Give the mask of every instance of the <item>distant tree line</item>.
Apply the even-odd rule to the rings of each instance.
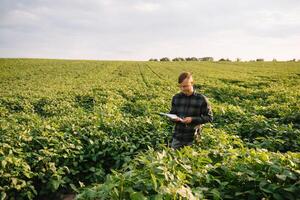
[[[163,57],[159,59],[153,58],[149,59],[149,61],[214,61],[213,57],[201,57],[203,58],[189,57],[184,58],[182,57],[178,57],[171,59],[167,57]]]
[[[204,57],[200,58],[194,57],[185,57],[187,58],[180,57],[176,57],[172,59],[171,59],[167,57],[163,57],[159,59],[154,58],[150,58],[149,61],[156,61],[167,62],[171,61],[175,62],[182,61],[214,61],[214,58],[212,57]],[[233,61],[228,58],[222,58],[218,60],[215,61],[220,62],[231,62]],[[258,58],[254,60],[249,60],[249,62],[262,62],[266,61],[262,58]],[[287,61],[294,62],[300,62],[300,60],[292,59]],[[240,62],[241,60],[240,58],[236,58],[235,62]],[[272,62],[277,62],[277,59],[273,58]]]

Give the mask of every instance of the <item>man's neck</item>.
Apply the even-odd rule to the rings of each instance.
[[[186,94],[186,96],[191,96],[194,92],[194,90],[192,90],[192,91]]]

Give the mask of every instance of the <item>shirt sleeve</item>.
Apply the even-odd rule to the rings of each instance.
[[[169,113],[172,114],[177,114],[177,112],[175,104],[175,97],[173,97],[172,100],[171,109]]]
[[[175,102],[175,98],[176,100],[175,95],[172,99],[171,109],[169,113],[172,114],[176,114],[177,116],[177,110]],[[169,120],[174,123],[178,124],[181,123],[174,120]]]
[[[210,122],[214,121],[213,120],[213,115],[211,107],[206,97],[204,97],[204,100],[201,106],[200,107],[201,111],[201,115],[200,116],[192,117],[192,123],[199,124],[204,124]]]

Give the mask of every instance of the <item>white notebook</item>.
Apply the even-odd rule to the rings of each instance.
[[[180,119],[177,115],[173,114],[165,113],[160,113],[158,114],[163,115],[169,117],[169,118],[174,120],[178,118]]]

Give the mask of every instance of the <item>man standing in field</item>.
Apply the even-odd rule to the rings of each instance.
[[[179,117],[174,120],[175,124],[175,129],[173,135],[171,146],[172,148],[177,149],[187,145],[192,145],[196,129],[200,131],[199,127],[203,124],[208,122],[212,122],[213,117],[211,108],[206,97],[202,94],[196,93],[193,87],[193,79],[191,73],[187,72],[182,72],[178,78],[178,82],[181,92],[173,96],[172,101],[172,105],[171,109],[170,114],[175,114]]]

